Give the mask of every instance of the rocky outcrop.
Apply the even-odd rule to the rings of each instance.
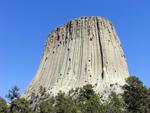
[[[61,89],[64,93],[73,88],[80,87],[84,85],[89,83],[93,85],[95,90],[100,93],[105,93],[110,90],[114,90],[119,91],[118,86],[125,84],[125,78],[129,77],[128,69],[126,61],[125,56],[121,47],[121,44],[117,36],[114,28],[111,22],[103,18],[99,17],[80,17],[69,22],[61,26],[56,29],[49,35],[47,39],[43,56],[42,60],[36,75],[32,82],[30,84],[24,95],[26,97],[30,96],[32,92],[38,93],[39,86],[45,87],[47,92],[54,94],[58,93]]]

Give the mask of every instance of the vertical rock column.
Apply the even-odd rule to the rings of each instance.
[[[49,36],[46,42],[44,53],[39,68],[35,77],[28,87],[24,95],[26,97],[30,96],[32,92],[38,93],[40,86],[45,87],[48,93],[57,94],[61,90],[64,92],[68,92],[71,88],[81,87],[86,84],[92,84],[97,92],[102,93],[109,91],[113,85],[116,85],[116,91],[120,90],[118,86],[125,84],[125,79],[129,76],[128,69],[125,57],[122,49],[121,44],[117,36],[114,28],[112,24],[107,20],[100,17],[80,17],[69,22],[55,29]]]

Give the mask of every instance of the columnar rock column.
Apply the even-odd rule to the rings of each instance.
[[[49,35],[47,39],[43,56],[42,60],[36,75],[32,82],[30,84],[27,90],[23,96],[29,96],[33,92],[38,93],[39,87],[41,86],[45,88],[48,93],[57,94],[61,89],[63,92],[67,92],[73,88],[80,87],[86,84],[92,84],[97,92],[102,93],[112,90],[112,88],[115,88],[115,91],[119,91],[118,86],[125,84],[125,79],[129,76],[128,69],[126,61],[125,56],[121,47],[121,44],[117,36],[114,28],[111,22],[107,20],[100,17],[80,17],[69,22],[57,28]]]

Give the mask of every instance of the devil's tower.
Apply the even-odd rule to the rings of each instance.
[[[125,78],[129,77],[128,69],[124,54],[122,49],[121,44],[117,36],[114,28],[112,24],[107,20],[100,17],[80,17],[69,22],[59,27],[52,32],[48,37],[45,47],[44,53],[38,70],[36,75],[34,79],[30,84],[27,90],[24,95],[29,97],[32,92],[37,93],[40,86],[45,87],[47,92],[54,94],[58,93],[61,89],[64,93],[73,88],[80,87],[86,84],[92,84],[97,92],[103,93],[113,89],[114,90],[118,90],[118,86],[125,84]]]

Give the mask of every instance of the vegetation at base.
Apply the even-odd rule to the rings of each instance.
[[[29,103],[26,99],[22,98],[16,98],[18,99],[14,99],[10,104],[10,105],[8,109],[8,113],[33,113]]]
[[[0,98],[0,113],[150,113],[150,89],[144,86],[144,85],[137,77],[133,76],[132,76],[128,78],[126,82],[128,83],[123,86],[124,93],[120,94],[116,94],[115,92],[112,92],[106,100],[102,95],[98,94],[93,90],[93,86],[89,84],[86,85],[81,88],[76,88],[75,90],[71,90],[66,94],[62,92],[60,92],[54,97],[50,96],[43,87],[40,87],[40,93],[37,95],[33,93],[30,100],[26,100],[26,99],[20,97],[19,91],[19,87],[15,86],[8,92],[7,97],[10,101],[9,105],[6,102],[3,98]]]
[[[2,98],[0,96],[0,113],[7,113],[7,108],[8,110],[7,106],[8,108],[6,101]]]
[[[149,88],[148,90],[139,79],[140,78],[134,77],[136,76],[132,76],[127,79],[127,84],[123,86],[124,92],[123,97],[125,104],[125,106],[129,113],[150,113],[150,97]]]

